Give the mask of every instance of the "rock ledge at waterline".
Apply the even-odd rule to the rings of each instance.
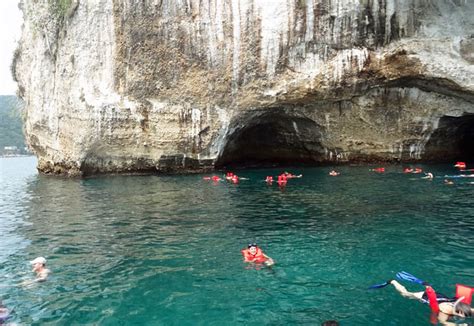
[[[25,130],[29,146],[39,158],[38,169],[45,173],[72,175],[123,172],[174,172],[210,169],[230,164],[351,162],[356,161],[443,161],[473,155],[474,115],[474,1],[374,0],[191,0],[134,1],[130,0],[85,1],[22,0],[21,5],[25,19],[22,36],[12,67],[25,107]]]

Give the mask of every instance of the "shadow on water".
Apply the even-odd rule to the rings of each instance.
[[[177,325],[266,324],[270,325],[317,324],[329,319],[339,319],[342,325],[429,325],[429,313],[426,306],[400,297],[389,287],[375,291],[366,291],[367,286],[391,278],[400,270],[406,270],[433,283],[442,293],[451,294],[456,283],[474,284],[474,245],[473,186],[463,180],[451,187],[443,184],[443,179],[423,180],[417,175],[403,175],[401,167],[391,166],[385,174],[376,174],[367,167],[340,167],[341,176],[328,177],[329,168],[306,168],[291,172],[303,174],[303,178],[290,180],[284,189],[264,183],[265,175],[276,175],[282,171],[274,169],[236,171],[239,175],[249,178],[236,185],[225,182],[204,181],[202,175],[180,176],[119,176],[76,180],[49,178],[36,175],[32,166],[28,173],[9,168],[23,177],[7,181],[2,191],[3,220],[1,245],[2,275],[6,275],[6,285],[12,285],[30,275],[27,261],[39,255],[45,255],[54,274],[48,282],[28,289],[20,287],[0,288],[0,295],[6,304],[16,308],[13,321],[25,324],[154,324]],[[277,261],[272,269],[248,267],[242,261],[239,249],[256,240],[268,255]],[[456,172],[445,166],[427,166],[436,176]],[[409,289],[419,290],[416,285],[406,284]]]

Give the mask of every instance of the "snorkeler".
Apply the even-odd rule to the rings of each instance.
[[[426,179],[432,180],[434,177],[434,176],[431,172],[427,172],[424,177],[421,178]]]
[[[296,175],[293,174],[286,171],[282,174],[288,179],[297,178],[302,178],[303,175],[302,174]]]
[[[208,176],[203,177],[203,180],[211,180],[215,182],[217,182],[223,180],[218,176],[214,175],[210,177]]]
[[[417,292],[410,292],[402,285],[397,281],[392,279],[380,284],[373,285],[368,289],[375,289],[382,288],[388,285],[393,285],[396,290],[403,296],[412,299],[416,299],[422,302],[430,305],[434,318],[438,319],[443,325],[454,325],[453,323],[449,323],[448,320],[451,316],[455,316],[463,318],[474,316],[474,310],[470,306],[474,292],[474,288],[459,284],[456,285],[456,296],[451,298],[441,293],[436,293],[434,289],[426,282],[417,278],[409,273],[403,271],[396,274],[397,278],[419,284],[425,286],[425,290]]]
[[[244,258],[244,262],[263,263],[268,266],[273,266],[274,262],[272,258],[264,254],[262,250],[258,247],[256,243],[251,243],[253,244],[248,244],[248,245],[247,249],[242,249],[241,252]]]
[[[279,185],[280,186],[285,186],[287,183],[287,176],[284,174],[282,174],[278,176],[277,182]]]
[[[393,286],[402,296],[412,299],[417,299],[424,303],[429,304],[433,312],[438,314],[437,317],[439,321],[446,325],[450,325],[447,321],[450,316],[457,316],[463,318],[470,317],[474,314],[474,310],[467,303],[462,302],[465,298],[464,296],[457,298],[458,297],[450,298],[445,295],[440,293],[436,293],[432,287],[426,283],[424,285],[426,291],[414,292],[407,291],[405,287],[395,280],[391,280],[387,282]]]
[[[383,173],[385,172],[385,168],[383,167],[379,167],[377,168],[371,169],[368,171],[373,171],[379,173]]]

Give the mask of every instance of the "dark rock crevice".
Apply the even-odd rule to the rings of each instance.
[[[427,160],[441,162],[451,162],[455,160],[474,161],[474,114],[470,114],[457,117],[444,116],[440,119],[438,127],[434,133],[431,136],[425,147],[425,153],[422,159]]]
[[[324,129],[311,119],[286,112],[281,109],[267,109],[266,112],[259,111],[246,114],[246,117],[240,117],[231,124],[224,148],[215,164],[217,168],[225,166],[261,166],[315,163],[324,161],[324,148],[321,143]]]

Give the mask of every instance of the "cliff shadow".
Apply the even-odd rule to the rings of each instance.
[[[324,161],[325,155],[325,150],[321,143],[323,132],[322,127],[312,120],[295,112],[291,112],[280,108],[270,108],[262,110],[256,110],[240,114],[232,120],[224,140],[224,146],[214,165],[218,168],[231,166],[236,167],[263,167],[285,165],[313,164]]]
[[[462,160],[469,161],[474,161],[474,114],[470,114],[457,117],[445,116],[440,119],[438,127],[430,138],[425,147],[425,153],[423,156],[423,160],[444,161]]]

